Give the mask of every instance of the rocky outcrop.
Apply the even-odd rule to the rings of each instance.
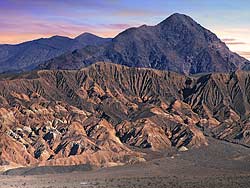
[[[201,125],[210,129],[210,134],[217,138],[249,146],[250,142],[248,134],[249,126],[249,119],[250,115],[249,111],[250,107],[249,92],[249,82],[250,76],[249,72],[239,71],[228,74],[212,74],[201,77],[197,79],[195,85],[191,86],[186,92],[186,97],[185,101],[191,105],[192,109],[206,119],[206,121],[202,121]]]
[[[17,75],[2,75],[0,79],[0,123],[1,135],[0,139],[1,151],[1,164],[18,165],[64,165],[87,164],[98,166],[107,166],[120,165],[144,160],[144,154],[135,148],[142,148],[154,151],[161,151],[171,149],[177,149],[183,151],[196,147],[201,147],[207,145],[207,140],[204,135],[244,145],[250,147],[249,130],[249,87],[250,73],[239,71],[228,74],[211,74],[193,77],[186,76],[175,73],[143,68],[131,68],[114,64],[100,62],[83,69],[75,71],[57,70],[45,70]]]
[[[182,102],[183,97],[180,92],[185,85],[186,77],[174,73],[145,69],[130,68],[118,65],[103,63],[98,63],[78,71],[39,71],[20,75],[2,76],[0,83],[0,109],[1,135],[2,152],[1,159],[10,165],[62,165],[91,164],[97,166],[109,166],[125,164],[143,160],[143,154],[129,147],[147,148],[158,151],[165,150],[173,147],[177,149],[183,146],[190,148],[207,144],[206,139],[196,125],[200,120],[198,115],[191,110],[190,106]]]

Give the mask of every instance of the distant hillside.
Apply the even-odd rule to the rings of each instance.
[[[0,73],[5,72],[19,72],[31,70],[38,66],[39,64],[48,60],[54,58],[67,52],[70,52],[77,49],[80,49],[88,45],[100,45],[106,42],[112,40],[107,38],[102,38],[89,33],[85,33],[73,39],[66,37],[58,36],[54,36],[50,38],[44,38],[23,43],[15,45],[0,45]]]

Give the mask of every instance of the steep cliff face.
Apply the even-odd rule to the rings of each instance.
[[[0,123],[1,135],[0,139],[1,151],[1,164],[18,165],[56,165],[89,164],[97,166],[112,166],[144,160],[144,154],[134,148],[147,148],[153,151],[199,147],[207,145],[207,138],[203,135],[212,136],[219,139],[250,146],[249,130],[250,126],[249,117],[250,102],[249,97],[249,87],[250,73],[240,71],[228,74],[210,74],[197,77],[189,77],[175,73],[142,68],[131,68],[119,65],[101,62],[77,71],[45,70],[18,75],[2,75],[0,79]]]

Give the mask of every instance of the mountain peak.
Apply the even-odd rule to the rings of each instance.
[[[78,36],[74,38],[76,39],[82,37],[100,37],[98,36],[88,32],[85,32],[81,34]]]
[[[184,14],[176,13],[174,13],[158,24],[159,25],[167,25],[172,24],[170,25],[174,24],[175,25],[179,23],[187,25],[193,25],[191,26],[198,25],[198,23],[196,22],[190,17]]]
[[[135,67],[145,67],[172,71],[187,74],[192,74],[212,72],[230,72],[242,67],[248,68],[244,64],[250,64],[247,60],[232,52],[229,49],[215,34],[205,28],[185,14],[175,13],[155,26],[145,26],[130,28],[117,35],[112,41],[110,38],[102,38],[90,33],[84,33],[70,41],[74,45],[68,49],[79,49],[84,46],[79,53],[67,53],[57,58],[51,57],[45,57],[41,61],[52,59],[38,67],[49,68],[53,67],[60,68],[65,68],[69,69],[82,67],[100,61],[110,62]],[[61,40],[59,41],[53,41],[53,48],[63,47],[67,50],[64,46],[70,42]],[[30,59],[37,59],[32,56],[24,62],[30,62]],[[12,56],[10,56],[9,65],[13,62]],[[1,69],[6,65],[3,61]],[[51,42],[45,41],[51,47]],[[94,48],[85,47],[87,46],[94,46]],[[20,68],[24,63],[20,62]],[[38,50],[42,49],[39,45]],[[6,59],[6,57],[5,57],[0,59]],[[17,60],[22,59],[18,57]],[[43,47],[48,45],[43,45]],[[18,50],[16,51],[20,54]]]
[[[83,33],[75,38],[75,40],[81,43],[84,43],[88,45],[100,45],[107,42],[111,40],[110,38],[103,38],[98,36],[91,33],[90,33],[87,32]]]
[[[190,18],[188,15],[180,13],[174,13],[168,17],[182,18]]]

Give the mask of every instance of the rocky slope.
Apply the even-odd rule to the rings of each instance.
[[[173,148],[179,149],[197,147],[207,144],[206,139],[201,131],[195,126],[200,120],[199,116],[191,110],[190,106],[182,102],[183,97],[179,92],[185,85],[185,77],[178,74],[145,69],[134,69],[113,64],[99,63],[78,71],[39,71],[20,75],[2,76],[0,83],[0,117],[1,133],[0,142],[2,147],[1,158],[3,165],[24,165],[57,165],[90,164],[98,166],[106,166],[119,165],[144,160],[144,154],[133,149],[133,147],[144,148],[149,148],[154,151],[166,150]]]
[[[196,81],[195,85],[190,86],[186,91],[186,97],[185,102],[189,103],[194,111],[207,119],[212,121],[209,122],[205,121],[201,123],[204,129],[207,129],[209,133],[208,134],[212,135],[217,138],[226,140],[232,142],[239,143],[249,147],[250,145],[250,134],[249,136],[250,121],[249,116],[250,118],[250,99],[249,90],[250,72],[238,71],[228,74],[212,74],[201,77]]]
[[[89,33],[85,33],[73,39],[66,37],[59,36],[55,36],[50,38],[44,38],[23,43],[15,45],[0,45],[0,73],[5,72],[20,72],[34,69],[36,67],[41,63],[46,61],[52,58],[54,58],[67,52],[73,51],[77,49],[80,49],[88,45],[100,45],[111,40],[107,38],[102,38]]]
[[[174,14],[155,26],[148,26],[144,25],[137,28],[130,28],[121,33],[110,42],[102,46],[94,47],[89,47],[66,54],[40,65],[38,69],[77,69],[99,61],[111,62],[132,67],[145,67],[163,70],[173,71],[178,73],[191,74],[215,72],[231,72],[241,68],[248,69],[249,61],[230,51],[228,47],[214,34],[197,23],[193,19],[188,16],[180,14]]]
[[[1,150],[0,154],[1,164],[9,166],[48,165],[64,165],[87,164],[98,166],[110,166],[136,162],[145,160],[145,156],[139,148],[147,148],[153,151],[161,151],[175,149],[183,151],[195,147],[202,147],[207,145],[207,139],[204,135],[210,136],[223,140],[244,145],[250,147],[249,128],[249,107],[250,103],[249,88],[250,73],[240,71],[228,74],[210,74],[197,77],[184,76],[176,73],[142,68],[131,68],[119,65],[101,62],[80,70],[44,70],[16,75],[1,75],[0,80],[0,140]]]

